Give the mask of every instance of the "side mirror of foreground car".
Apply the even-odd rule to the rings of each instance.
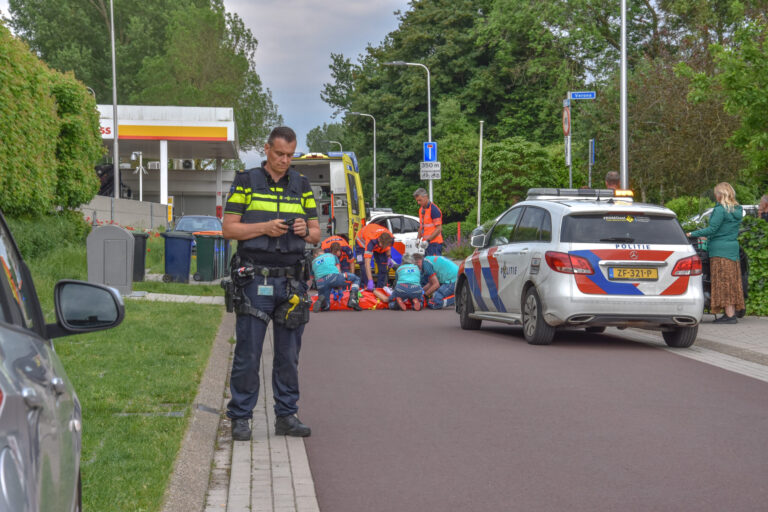
[[[470,243],[471,247],[478,248],[482,248],[485,244],[485,239],[486,235],[485,230],[481,227],[476,227],[471,233],[471,238]]]
[[[108,329],[115,327],[121,323],[125,315],[124,303],[120,294],[117,290],[103,285],[73,280],[61,280],[56,285],[54,291],[54,299],[57,323],[46,325],[47,338],[55,338],[69,335]]]

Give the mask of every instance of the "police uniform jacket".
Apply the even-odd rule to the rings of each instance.
[[[232,184],[224,213],[240,215],[243,223],[259,223],[279,219],[286,220],[300,218],[307,220],[317,219],[317,208],[309,180],[291,167],[279,181],[275,182],[264,168],[263,162],[261,167],[248,170],[237,174]],[[280,237],[260,236],[239,242],[237,253],[240,257],[249,260],[255,265],[277,267],[294,265],[304,258],[305,241],[289,228],[288,232]]]

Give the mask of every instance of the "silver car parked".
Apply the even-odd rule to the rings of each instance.
[[[478,329],[484,319],[522,325],[525,339],[532,344],[550,344],[559,327],[582,327],[591,332],[601,333],[607,326],[632,327],[660,330],[666,343],[673,347],[688,347],[694,343],[703,309],[702,262],[687,239],[673,211],[660,206],[634,203],[630,197],[616,196],[613,190],[530,189],[526,200],[518,203],[499,216],[487,232],[480,227],[473,233],[472,244],[477,250],[460,265],[456,291],[456,306],[462,329]]]
[[[30,273],[0,211],[0,511],[27,512],[69,512],[82,511],[79,474],[81,445],[81,408],[74,390],[50,339],[57,337],[111,328],[121,323],[125,313],[122,299],[115,289],[80,281],[64,280],[56,284],[54,298],[57,322],[46,325]]]

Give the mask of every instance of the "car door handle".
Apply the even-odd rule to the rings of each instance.
[[[22,398],[29,408],[36,409],[42,408],[43,404],[43,400],[32,387],[24,387],[21,391]]]
[[[65,383],[63,379],[59,377],[53,377],[50,382],[53,389],[57,395],[61,395],[66,391],[66,387]]]

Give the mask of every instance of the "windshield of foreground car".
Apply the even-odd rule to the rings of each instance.
[[[582,243],[622,243],[645,244],[685,244],[689,243],[683,231],[675,217],[649,214],[625,213],[611,213],[574,214],[563,218],[561,234],[561,242]]]

